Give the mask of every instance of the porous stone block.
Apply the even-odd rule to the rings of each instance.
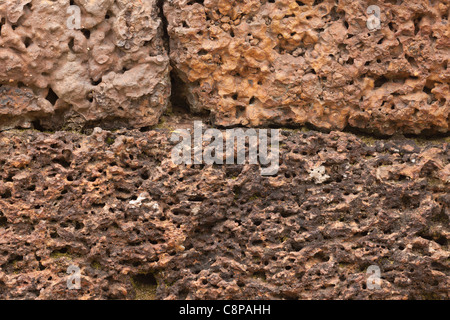
[[[0,1],[0,130],[15,127],[41,127],[46,129],[77,128],[87,125],[101,125],[105,127],[127,127],[138,128],[156,124],[168,104],[170,91],[169,61],[162,37],[163,31],[159,8],[156,0],[139,1],[111,0],[92,1],[82,0],[60,0],[54,1],[21,0],[17,1]],[[78,17],[80,24],[76,25]]]
[[[192,111],[211,110],[214,123],[222,126],[241,125],[255,126],[264,125],[300,125],[308,123],[322,129],[343,129],[349,126],[375,133],[389,135],[397,132],[417,134],[424,132],[443,133],[449,130],[450,32],[448,17],[450,6],[449,1],[395,1],[305,0],[247,1],[209,0],[201,1],[171,0],[165,2],[164,11],[168,21],[168,31],[170,38],[170,56],[179,77],[185,84],[185,95]],[[370,5],[376,5],[380,10],[374,14]]]
[[[261,176],[259,165],[174,165],[170,155],[174,145],[169,130],[141,132],[137,130],[110,131],[96,129],[88,136],[70,132],[46,133],[28,130],[0,132],[0,299],[325,299],[449,299],[449,271],[450,163],[449,139],[438,141],[416,141],[409,139],[368,140],[343,132],[324,133],[282,130],[280,136],[280,169],[275,176]],[[67,269],[71,266],[80,268],[81,290],[69,290]],[[370,266],[379,267],[381,281],[376,289],[367,286]]]

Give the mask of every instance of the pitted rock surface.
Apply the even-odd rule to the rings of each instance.
[[[419,141],[402,138],[378,140],[337,132],[326,134],[312,131],[282,130],[280,170],[276,176],[262,177],[258,165],[173,165],[169,152],[173,146],[168,129],[145,132],[123,130],[112,132],[95,129],[90,136],[69,132],[45,133],[30,130],[0,132],[0,298],[29,299],[211,299],[215,298],[252,299],[262,298],[275,299],[448,299],[450,280],[449,257],[449,209],[450,157],[449,140]],[[81,290],[67,290],[67,269],[71,264],[81,268]],[[380,267],[382,280],[381,289],[366,288],[367,270],[372,264]]]
[[[349,126],[376,133],[390,135],[397,132],[418,134],[422,132],[445,132],[449,131],[450,29],[448,18],[450,2],[421,0],[399,1],[302,0],[248,1],[212,0],[201,1],[172,0],[164,2],[164,12],[168,21],[168,31],[170,38],[170,58],[181,81],[185,83],[184,92],[192,111],[209,110],[215,123],[222,126],[239,125],[258,126],[263,125],[310,124],[323,129],[342,129]],[[367,9],[374,4],[380,8],[380,29],[369,31]]]
[[[96,124],[108,128],[128,127],[137,128],[155,125],[168,104],[170,92],[169,62],[162,37],[163,29],[159,8],[156,0],[139,1],[113,0],[90,1],[84,0],[61,0],[55,1],[22,0],[18,1],[0,1],[0,130],[17,127],[28,128],[34,124],[36,128],[55,129],[78,129],[88,124]],[[72,21],[71,13],[67,11],[71,2],[81,9],[81,28],[70,29]]]

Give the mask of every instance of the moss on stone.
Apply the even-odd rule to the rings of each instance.
[[[153,273],[142,273],[132,277],[131,281],[132,285],[135,290],[135,300],[155,300],[158,286],[157,282]]]

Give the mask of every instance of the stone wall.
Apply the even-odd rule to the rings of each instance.
[[[174,84],[174,94],[184,98],[192,112],[209,111],[214,124],[222,126],[311,125],[324,130],[340,130],[351,127],[373,133],[391,135],[397,132],[412,134],[449,132],[449,85],[450,29],[448,23],[449,1],[378,1],[379,19],[374,21],[368,9],[374,2],[364,0],[242,1],[220,0],[194,1],[181,0],[161,1],[103,1],[62,0],[54,1],[22,0],[0,2],[0,85],[0,129],[33,126],[46,129],[76,128],[98,125],[104,128],[140,128],[155,125],[170,102],[170,70],[168,52],[173,69],[173,77],[181,82]],[[70,4],[77,5],[81,12],[80,28],[69,29],[70,14],[66,12]]]
[[[450,275],[450,194],[449,87],[450,29],[448,23],[450,1],[247,0],[97,0],[0,0],[0,299],[449,299]],[[280,171],[272,176],[261,176],[259,165],[175,165],[171,160],[171,134],[179,128],[191,127],[195,118],[214,128],[241,126],[280,128]],[[80,267],[81,290],[67,290],[68,267]],[[381,288],[367,288],[368,268],[375,265],[381,269]],[[380,9],[379,20],[367,9],[374,4]],[[73,15],[80,9],[80,25],[73,28]]]
[[[94,299],[257,299],[448,299],[450,280],[449,267],[450,141],[423,142],[406,139],[375,140],[359,138],[347,133],[333,132],[329,134],[283,130],[281,135],[280,170],[276,176],[261,176],[259,165],[205,165],[175,166],[171,161],[170,130],[160,130],[145,132],[122,130],[114,133],[97,129],[90,135],[62,132],[53,134],[30,131],[0,133],[0,165],[2,169],[0,184],[0,298],[55,299],[73,298]],[[67,269],[71,264],[81,268],[81,290],[67,290]],[[366,287],[367,267],[377,265],[381,270],[381,289],[371,290]]]

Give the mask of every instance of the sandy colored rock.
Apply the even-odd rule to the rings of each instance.
[[[261,176],[259,165],[173,165],[170,154],[174,143],[169,142],[170,130],[142,132],[121,130],[114,133],[96,128],[90,136],[64,132],[51,134],[27,130],[0,133],[0,293],[0,299],[284,299],[449,299],[450,273],[449,229],[450,205],[448,172],[450,155],[449,141],[417,141],[406,139],[375,140],[338,132],[328,134],[287,130],[281,132],[280,170],[276,176]],[[81,268],[81,290],[67,290],[67,269],[71,264]],[[367,270],[373,264],[381,269],[381,288],[371,290],[366,286]]]
[[[97,1],[77,0],[72,2],[81,9],[81,28],[70,29],[71,15],[68,11],[70,0],[47,1],[33,0],[15,1],[0,1],[0,130],[16,127],[30,128],[33,124],[38,128],[52,129],[67,128],[72,129],[95,124],[113,128],[122,127],[139,128],[156,124],[168,103],[170,92],[169,62],[162,38],[163,29],[157,0],[142,1],[108,0]]]
[[[448,20],[450,1],[391,1],[309,0],[243,1],[215,0],[199,1],[171,0],[164,3],[164,12],[168,21],[168,31],[170,38],[170,57],[181,81],[185,83],[184,93],[192,111],[209,110],[215,124],[224,126],[239,125],[258,126],[263,125],[310,124],[323,129],[343,129],[348,126],[379,134],[410,133],[443,133],[449,131],[450,29]],[[380,8],[380,29],[371,31],[368,27],[368,7],[374,3]]]

